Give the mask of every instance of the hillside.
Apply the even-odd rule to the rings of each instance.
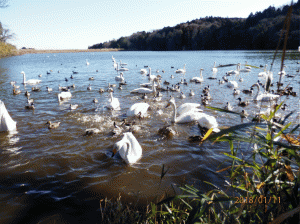
[[[113,40],[103,43],[99,43],[89,47],[89,49],[114,48],[122,48],[125,50],[144,50],[159,51],[182,50],[230,50],[243,49],[250,50],[259,49],[263,50],[276,49],[282,27],[283,27],[285,17],[288,11],[289,5],[287,5],[277,8],[271,6],[261,12],[252,13],[246,18],[232,18],[210,17],[202,18],[179,24],[173,27],[165,27],[162,29],[151,32],[138,32],[126,37],[122,37],[117,40]],[[293,10],[289,34],[287,49],[297,49],[300,44],[300,0],[293,4]]]

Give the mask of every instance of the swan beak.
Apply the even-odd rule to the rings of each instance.
[[[165,108],[166,108],[170,106],[172,104],[168,103]]]

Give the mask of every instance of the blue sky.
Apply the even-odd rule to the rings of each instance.
[[[153,0],[101,0],[103,1],[89,0],[82,1],[74,0],[9,0],[9,8],[0,9],[0,21],[5,27],[10,29],[16,35],[15,39],[9,42],[20,48],[23,47],[39,49],[86,49],[91,45],[130,35],[135,32],[142,31],[149,31],[165,27],[208,16],[233,17],[238,17],[247,18],[251,12],[261,11],[270,6],[280,7],[291,2],[286,0],[250,0],[252,1],[238,0],[170,0],[161,1]]]

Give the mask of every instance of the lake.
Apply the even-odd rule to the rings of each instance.
[[[122,196],[122,200],[140,205],[148,204],[156,196],[161,197],[165,192],[170,195],[178,192],[178,186],[185,184],[193,185],[203,191],[210,189],[203,181],[209,181],[224,190],[225,173],[215,172],[229,165],[222,153],[230,151],[228,143],[217,143],[205,142],[201,145],[188,141],[188,137],[201,134],[197,124],[177,124],[173,126],[177,133],[171,140],[158,135],[158,129],[171,124],[172,108],[166,106],[170,96],[174,96],[177,105],[188,102],[201,103],[201,95],[205,86],[209,86],[212,99],[208,102],[210,106],[223,108],[229,101],[236,112],[241,112],[242,108],[238,106],[238,97],[251,102],[245,109],[251,116],[260,111],[260,104],[253,103],[253,96],[242,93],[238,96],[233,96],[233,90],[218,82],[230,70],[235,70],[236,66],[219,68],[216,74],[212,73],[213,64],[234,64],[241,63],[243,68],[246,60],[252,67],[251,72],[226,77],[237,82],[239,90],[248,89],[258,80],[264,82],[262,78],[258,78],[258,73],[264,70],[259,66],[267,64],[269,69],[274,55],[274,51],[211,51],[131,52],[110,52],[61,53],[53,54],[30,54],[2,59],[0,61],[0,97],[12,118],[17,122],[17,132],[10,134],[4,132],[0,133],[0,223],[35,223],[50,214],[59,212],[79,219],[83,219],[82,223],[91,223],[99,212],[99,199]],[[118,125],[126,116],[126,112],[135,102],[145,102],[151,105],[147,118],[135,121],[140,128],[134,135],[144,150],[142,157],[136,164],[128,165],[117,155],[112,157],[113,144],[121,139],[123,135],[115,136],[110,135],[115,121]],[[145,100],[138,95],[129,94],[132,90],[149,81],[147,76],[139,73],[146,65],[152,68],[152,74],[161,75],[162,83],[166,80],[174,85],[186,79],[189,85],[180,85],[181,90],[187,97],[183,99],[179,98],[181,92],[163,92],[162,100],[157,102],[151,97]],[[123,85],[123,89],[114,88],[113,96],[119,99],[121,110],[117,111],[106,110],[105,106],[109,98],[109,92],[99,93],[100,88],[107,89],[109,84],[116,84],[117,71],[113,67],[112,56],[119,62],[126,63],[129,70],[123,72],[127,85]],[[283,85],[293,86],[294,90],[299,94],[299,52],[289,50],[285,62],[285,73],[296,76],[289,78],[284,76]],[[215,117],[220,129],[245,122],[239,116],[215,111],[201,106],[204,112]],[[280,112],[286,114],[294,110],[299,111],[299,97],[283,96],[279,99],[288,105],[288,109]],[[75,88],[71,89],[72,99],[58,103],[59,86],[70,86],[75,83]],[[31,85],[22,85],[23,78],[21,71],[26,72],[26,79],[40,79],[40,92],[34,92]],[[281,53],[279,53],[272,68],[274,75],[274,83],[279,80],[278,73],[280,69]],[[30,98],[34,99],[35,110],[24,109],[28,99],[23,95],[27,89],[31,93]],[[191,78],[200,75],[200,68],[204,69],[203,74],[204,82],[200,84],[189,82]],[[22,91],[21,95],[14,95],[11,81],[15,81]],[[46,121],[61,122],[57,129],[47,129]],[[98,128],[100,133],[90,136],[85,135],[86,128]],[[163,164],[168,171],[160,184],[161,173]],[[182,68],[186,63],[186,73],[182,74],[175,73],[176,69]],[[298,123],[297,112],[289,118],[292,123]],[[69,104],[79,104],[76,110],[69,110]],[[190,88],[195,92],[195,96],[189,96]],[[249,149],[249,145],[242,145],[242,150]],[[49,94],[46,87],[54,88]],[[218,79],[207,79],[212,76]],[[89,83],[92,89],[88,92]],[[75,79],[69,79],[72,74]],[[86,59],[90,64],[86,66]],[[92,102],[96,98],[98,103]]]

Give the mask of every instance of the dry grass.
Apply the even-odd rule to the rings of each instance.
[[[45,50],[27,49],[23,49],[17,50],[15,51],[15,55],[31,54],[35,54],[52,53],[73,53],[90,52],[104,52],[115,51],[119,51],[123,49],[108,48],[106,49],[76,49],[54,50]]]

